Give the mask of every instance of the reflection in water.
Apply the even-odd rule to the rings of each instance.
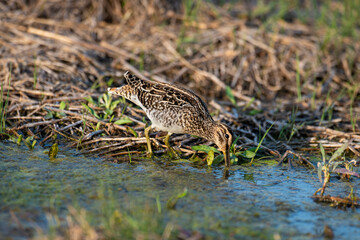
[[[230,174],[229,169],[225,168],[223,172],[223,179],[226,180],[229,178]]]
[[[252,173],[245,173],[243,179],[247,181],[255,183],[253,182],[255,182],[254,179],[254,174]]]

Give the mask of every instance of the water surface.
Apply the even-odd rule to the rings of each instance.
[[[331,227],[337,239],[349,239],[360,235],[360,210],[337,209],[325,204],[318,204],[311,199],[311,195],[321,186],[317,177],[317,173],[303,167],[297,167],[290,170],[267,164],[260,164],[256,166],[232,166],[229,177],[225,180],[222,167],[209,168],[205,167],[195,167],[188,161],[146,160],[119,164],[107,162],[102,159],[77,154],[74,150],[61,148],[56,160],[50,162],[44,148],[36,147],[32,152],[23,146],[2,142],[0,146],[0,238],[23,239],[35,236],[40,228],[47,232],[52,225],[52,216],[57,216],[60,223],[59,229],[65,224],[69,206],[79,209],[85,208],[94,217],[89,221],[98,226],[102,224],[102,217],[96,218],[115,205],[126,212],[135,221],[141,221],[147,217],[142,214],[144,208],[156,213],[154,218],[157,223],[148,227],[161,232],[169,223],[191,234],[196,232],[210,239],[244,238],[272,239],[280,237],[282,239],[323,239],[324,225]],[[354,179],[349,183],[333,177],[325,194],[345,196],[350,192],[350,185],[356,190],[359,185],[359,179]],[[177,202],[173,210],[166,207],[168,201],[185,190],[189,192]]]

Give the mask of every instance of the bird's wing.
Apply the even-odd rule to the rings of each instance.
[[[208,110],[205,104],[200,97],[191,91],[186,89],[169,84],[152,81],[142,80],[128,72],[124,74],[124,75],[129,85],[137,91],[138,99],[144,107],[150,107],[149,104],[154,108],[162,109],[168,107],[170,107],[174,109],[178,108],[179,112],[182,109],[190,109],[200,117],[203,119],[211,118]]]

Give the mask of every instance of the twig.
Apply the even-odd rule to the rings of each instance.
[[[84,120],[80,120],[76,122],[66,126],[62,128],[58,129],[58,131],[64,131],[68,129],[76,126],[82,123],[83,121]]]
[[[18,130],[25,128],[29,128],[42,125],[47,125],[63,121],[68,120],[67,118],[62,118],[64,119],[56,119],[47,121],[43,121],[32,123],[28,123],[19,127],[15,128]]]
[[[62,112],[66,114],[74,116],[79,118],[88,120],[97,123],[101,122],[100,123],[106,126],[111,126],[118,129],[125,131],[126,131],[126,127],[115,124],[109,123],[106,122],[83,114],[81,114],[74,112],[66,110],[59,109],[47,106],[44,108],[48,108],[46,109],[57,112]]]

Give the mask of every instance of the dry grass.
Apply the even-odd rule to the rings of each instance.
[[[123,112],[124,103],[119,103],[110,117],[105,115],[104,99],[88,105],[97,113],[98,117],[87,113],[82,103],[89,103],[83,99],[90,96],[96,99],[104,93],[109,85],[119,85],[123,83],[122,74],[128,70],[143,78],[174,83],[192,89],[203,97],[216,118],[228,123],[240,138],[237,145],[243,147],[256,146],[267,129],[274,124],[265,141],[264,150],[280,159],[286,150],[308,150],[322,142],[325,148],[336,148],[347,139],[353,139],[349,149],[359,157],[360,147],[360,103],[358,95],[360,85],[360,42],[348,37],[342,38],[340,43],[329,40],[324,43],[325,35],[314,31],[314,26],[302,24],[298,21],[288,22],[279,19],[272,31],[265,31],[257,19],[243,17],[245,6],[241,4],[217,6],[199,1],[187,6],[186,2],[158,0],[142,1],[89,0],[81,1],[31,1],[27,4],[20,0],[13,0],[5,4],[0,2],[0,79],[6,94],[10,79],[10,68],[12,72],[9,94],[9,105],[6,112],[6,133],[12,136],[35,136],[43,146],[54,141],[51,137],[60,135],[69,140],[72,145],[89,152],[118,158],[122,155],[127,158],[129,153],[141,153],[144,146],[143,129],[145,125],[142,110],[128,106]],[[192,145],[203,143],[198,138],[179,136],[172,139],[187,156],[193,154]],[[225,93],[226,86],[230,86],[236,101],[234,106]],[[112,124],[120,117],[132,120],[133,124],[123,125]],[[153,139],[159,153],[164,151],[165,146],[160,139]],[[110,122],[112,114],[116,117]]]

